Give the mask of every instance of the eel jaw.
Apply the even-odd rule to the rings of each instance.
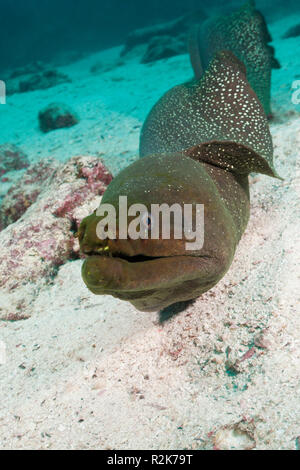
[[[162,274],[159,270],[161,265],[167,267],[168,260],[174,259],[176,257],[153,257],[142,255],[129,256],[121,254],[116,255],[108,254],[102,256],[97,253],[91,252],[85,261],[82,268],[82,276],[88,288],[97,294],[116,292],[124,293],[131,291],[134,297],[141,291],[145,289],[149,289],[160,284],[167,279],[162,280]]]
[[[85,261],[82,267],[82,277],[90,291],[97,295],[111,295],[122,300],[130,301],[138,310],[147,311],[157,311],[164,307],[180,300],[187,300],[194,297],[194,286],[201,289],[203,283],[203,292],[215,284],[215,277],[206,278],[204,282],[199,279],[199,274],[205,266],[211,264],[211,259],[205,256],[201,257],[183,255],[151,258],[140,255],[131,258],[131,262],[122,257],[110,256],[101,256],[92,254]]]

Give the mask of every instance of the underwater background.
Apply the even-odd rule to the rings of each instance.
[[[217,0],[211,0],[208,7],[206,2],[199,0],[146,0],[142,2],[138,0],[113,0],[109,1],[97,0],[65,0],[61,1],[33,0],[21,1],[1,0],[1,15],[2,19],[0,37],[2,48],[0,70],[2,71],[7,67],[14,67],[38,60],[51,60],[62,56],[66,59],[69,52],[69,60],[77,56],[122,44],[129,33],[135,29],[153,25],[177,18],[190,11],[194,11],[200,8],[210,14],[217,12],[234,10],[244,2],[239,0],[224,2]],[[298,0],[257,0],[256,5],[264,15],[268,22],[278,19],[283,15],[300,12],[300,6]]]
[[[300,319],[299,296],[300,264],[299,175],[300,125],[300,5],[298,0],[256,0],[256,6],[265,16],[281,68],[273,71],[270,127],[273,139],[275,166],[283,181],[256,174],[250,176],[251,217],[230,269],[218,285],[181,311],[170,310],[163,315],[137,312],[129,303],[107,296],[95,296],[85,287],[80,275],[82,262],[76,233],[81,220],[98,207],[102,195],[113,177],[138,158],[139,134],[146,116],[158,99],[173,86],[191,79],[193,74],[187,50],[187,36],[191,27],[208,17],[231,12],[243,5],[244,1],[223,2],[212,0],[208,3],[194,0],[108,1],[85,0],[21,1],[0,0],[1,13],[0,108],[0,384],[3,398],[0,408],[0,449],[7,449],[234,449],[300,449]]]

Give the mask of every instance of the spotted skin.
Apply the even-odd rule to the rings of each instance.
[[[199,69],[198,64],[200,60],[202,70],[206,70],[216,53],[221,50],[230,50],[240,60],[245,64],[247,71],[247,77],[249,82],[262,104],[267,116],[271,116],[270,97],[271,74],[272,68],[280,68],[280,65],[274,55],[274,49],[269,44],[272,40],[264,18],[260,12],[256,10],[254,1],[250,0],[238,11],[230,15],[213,18],[209,18],[197,28],[197,34],[194,33],[193,50],[191,48],[191,60],[194,67],[196,78],[200,78],[198,71]]]
[[[273,176],[277,176],[273,166],[273,146],[267,119],[259,99],[247,81],[245,66],[229,51],[222,51],[216,56],[200,81],[195,81],[174,87],[164,95],[152,109],[143,125],[140,141],[140,153],[141,157],[154,154],[184,151],[191,157],[234,171],[244,174],[252,172],[258,172]]]
[[[204,243],[202,249],[186,250],[186,239],[164,239],[160,231],[158,240],[149,236],[145,239],[121,239],[118,218],[116,239],[100,240],[97,236],[97,225],[101,218],[95,212],[82,221],[79,231],[80,250],[87,256],[82,268],[82,277],[88,288],[96,295],[110,295],[130,302],[140,311],[157,311],[177,302],[194,299],[214,286],[228,270],[232,262],[236,248],[248,222],[250,208],[248,174],[253,171],[277,177],[273,164],[273,148],[266,115],[260,101],[247,80],[245,66],[229,51],[220,51],[216,56],[200,80],[174,87],[162,97],[149,113],[141,132],[140,149],[141,158],[119,173],[110,184],[103,197],[101,204],[111,204],[119,212],[119,196],[127,196],[128,206],[137,203],[143,203],[150,213],[152,204],[179,204],[182,209],[185,204],[192,204],[194,215],[198,204],[204,205]]]
[[[150,212],[151,204],[189,204],[193,204],[193,215],[195,220],[196,204],[204,204],[204,221],[205,227],[204,244],[201,250],[186,251],[186,239],[163,239],[160,232],[159,239],[119,239],[104,241],[98,239],[96,231],[97,223],[102,219],[94,213],[81,223],[79,237],[82,252],[88,255],[82,269],[82,276],[89,289],[95,294],[110,295],[129,301],[138,309],[144,311],[158,310],[176,302],[195,298],[215,285],[223,276],[229,268],[238,242],[248,220],[249,212],[249,198],[247,177],[244,186],[239,183],[240,178],[231,173],[194,160],[179,153],[167,155],[153,155],[140,159],[119,173],[109,186],[104,194],[101,204],[113,204],[118,215],[119,205],[118,201],[119,195],[127,195],[129,205],[142,202]]]

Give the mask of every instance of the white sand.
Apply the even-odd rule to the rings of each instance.
[[[26,321],[0,323],[0,338],[7,346],[6,363],[0,366],[1,399],[0,414],[0,448],[5,449],[72,449],[173,449],[222,448],[295,449],[300,431],[300,351],[299,264],[300,258],[299,187],[300,116],[291,101],[291,84],[300,70],[300,38],[283,41],[279,38],[286,29],[297,21],[296,17],[271,25],[277,54],[284,68],[273,73],[273,106],[275,119],[271,126],[275,145],[275,165],[285,182],[258,175],[251,178],[252,213],[250,222],[238,249],[231,269],[220,283],[181,313],[161,324],[158,315],[140,313],[127,303],[108,297],[95,297],[84,286],[80,276],[81,261],[70,262],[62,267],[52,286],[40,292],[32,306],[33,317]],[[74,155],[103,153],[104,161],[114,173],[136,158],[140,126],[147,112],[162,93],[172,86],[190,78],[191,72],[187,56],[181,56],[149,66],[139,65],[136,60],[102,74],[91,75],[88,68],[99,60],[105,63],[117,60],[119,49],[114,49],[59,70],[69,74],[74,82],[49,90],[11,96],[6,107],[0,106],[1,142],[9,141],[20,145],[33,161],[50,155],[63,161]],[[37,112],[51,101],[62,101],[73,106],[82,119],[79,126],[42,135],[37,127]]]

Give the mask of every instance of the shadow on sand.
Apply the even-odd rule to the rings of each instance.
[[[163,309],[159,312],[159,323],[163,323],[170,319],[176,315],[184,311],[185,310],[195,302],[195,299],[191,300],[185,301],[175,303]]]

